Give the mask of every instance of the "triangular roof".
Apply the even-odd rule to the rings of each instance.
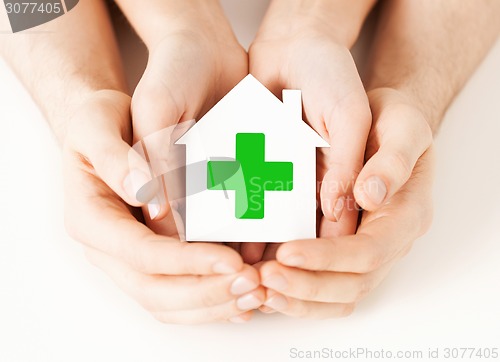
[[[272,107],[285,114],[284,118],[292,118],[295,120],[286,125],[289,132],[291,127],[295,127],[295,132],[299,133],[312,144],[317,147],[329,147],[329,144],[302,120],[301,94],[300,90],[283,90],[283,98],[295,103],[290,110],[289,105],[281,101],[261,83],[253,76],[249,74],[242,80],[229,92],[208,112],[182,136],[174,144],[188,144],[190,140],[190,134],[192,134],[194,129],[209,126],[208,122],[211,114],[233,102],[241,102],[241,98],[248,98],[247,104],[253,107],[259,107],[259,104],[264,104],[268,107]]]

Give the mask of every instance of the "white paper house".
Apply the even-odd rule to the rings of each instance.
[[[222,99],[199,121],[180,138],[175,144],[186,144],[186,215],[185,224],[187,241],[277,242],[316,237],[316,148],[330,146],[302,120],[301,92],[297,90],[283,90],[283,103],[264,86],[249,74]],[[202,165],[202,167],[190,167],[190,165]]]

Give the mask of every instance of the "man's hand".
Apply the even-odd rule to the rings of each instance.
[[[355,235],[339,236],[332,222],[326,218],[322,219],[319,239],[294,241],[281,245],[276,254],[276,260],[263,263],[260,268],[262,283],[267,289],[267,299],[262,310],[266,312],[275,310],[291,316],[321,318],[344,316],[351,313],[356,303],[380,283],[387,275],[394,264],[409,251],[413,242],[429,228],[432,217],[432,202],[431,198],[433,159],[430,128],[421,113],[399,93],[390,89],[377,89],[368,93],[374,116],[374,122],[367,145],[367,162],[358,179],[362,186],[365,179],[374,173],[387,180],[392,189],[404,185],[383,206],[374,211],[363,211],[362,220]],[[356,185],[355,191],[361,186]]]
[[[131,138],[130,115],[130,97],[117,91],[101,91],[90,97],[79,109],[69,122],[67,136],[64,143],[65,203],[66,225],[71,236],[83,243],[89,260],[103,270],[123,289],[162,322],[187,324],[226,320],[242,322],[251,318],[251,310],[259,307],[264,299],[264,289],[259,287],[260,281],[255,269],[243,263],[240,256],[227,246],[200,243],[192,244],[180,242],[177,238],[157,235],[134,217],[133,210],[122,199],[136,206],[142,205],[134,197],[137,183],[131,182],[130,176],[137,177],[128,171],[131,163],[137,173],[147,170],[147,164],[127,145]]]

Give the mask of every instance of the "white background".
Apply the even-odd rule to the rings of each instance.
[[[430,347],[500,347],[500,188],[500,41],[494,48],[451,107],[436,142],[438,160],[435,187],[435,218],[431,231],[416,243],[411,253],[397,265],[385,282],[362,303],[354,314],[346,319],[317,321],[297,320],[277,315],[258,315],[247,325],[222,324],[199,326],[177,326],[160,324],[120,291],[105,275],[85,261],[80,246],[66,235],[63,226],[61,167],[59,150],[37,108],[6,66],[0,61],[0,123],[1,127],[0,158],[0,362],[40,361],[288,361],[290,348],[312,349],[326,347],[341,349],[364,347],[380,350],[426,350]],[[248,44],[265,7],[266,1],[244,2],[224,1],[243,43]],[[145,58],[126,56],[127,65],[137,70],[129,74],[134,82]],[[130,43],[127,51],[142,50],[141,46]],[[126,43],[130,34],[124,34],[121,39]]]

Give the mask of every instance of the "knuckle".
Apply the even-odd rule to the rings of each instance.
[[[395,151],[397,152],[388,153],[386,156],[386,160],[387,164],[398,182],[403,182],[407,180],[410,176],[412,172],[412,167],[406,158],[401,152]]]
[[[368,274],[362,274],[358,276],[355,285],[355,290],[353,298],[353,302],[357,302],[364,298],[372,289],[372,281]]]
[[[307,284],[306,289],[304,294],[304,298],[308,300],[316,300],[320,297],[321,291],[321,289],[318,284],[319,283],[313,282]]]

